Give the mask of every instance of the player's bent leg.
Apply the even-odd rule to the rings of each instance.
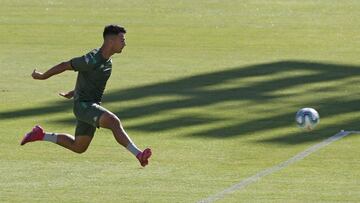
[[[71,135],[67,134],[57,134],[57,144],[72,151],[80,154],[85,152],[90,144],[92,140],[93,136],[83,135],[77,135],[74,139]]]
[[[49,133],[45,132],[41,126],[37,125],[30,132],[25,135],[20,144],[23,145],[29,142],[40,141],[47,141],[52,142],[71,150],[77,153],[82,153],[86,151],[88,147],[91,142],[93,136],[88,135],[80,136],[76,136],[76,138],[68,134],[62,133]]]
[[[141,166],[145,167],[148,163],[148,159],[149,159],[152,153],[151,154],[151,149],[148,148],[143,151],[139,150],[136,146],[132,141],[125,131],[121,123],[119,118],[114,114],[110,112],[104,112],[101,116],[99,120],[99,126],[103,128],[107,128],[111,130],[112,130],[114,136],[118,143],[127,148],[139,161],[141,165]]]

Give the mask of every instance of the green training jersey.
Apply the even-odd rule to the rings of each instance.
[[[83,101],[100,103],[101,101],[106,84],[111,74],[112,68],[112,63],[111,59],[105,59],[102,55],[99,49],[95,49],[83,56],[71,59],[71,65],[75,71],[79,72],[78,73],[74,95],[74,101]]]

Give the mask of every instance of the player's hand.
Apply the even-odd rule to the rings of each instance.
[[[65,98],[69,99],[73,98],[74,94],[74,91],[71,91],[67,93],[60,92],[62,93],[59,93],[59,95]]]
[[[33,79],[40,80],[44,80],[45,79],[44,74],[40,72],[35,69],[34,69],[31,75]]]

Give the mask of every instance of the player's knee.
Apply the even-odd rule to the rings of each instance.
[[[86,151],[88,147],[86,146],[78,146],[80,147],[76,147],[74,150],[74,152],[79,153],[77,154],[81,154],[85,152],[86,152]]]
[[[120,120],[117,116],[113,114],[109,114],[109,124],[111,128],[116,128],[120,126],[121,125]]]

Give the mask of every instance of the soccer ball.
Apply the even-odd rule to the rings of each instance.
[[[320,121],[320,118],[318,113],[315,109],[311,108],[301,108],[296,114],[296,115],[295,119],[298,126],[299,127],[308,131],[313,130]]]

